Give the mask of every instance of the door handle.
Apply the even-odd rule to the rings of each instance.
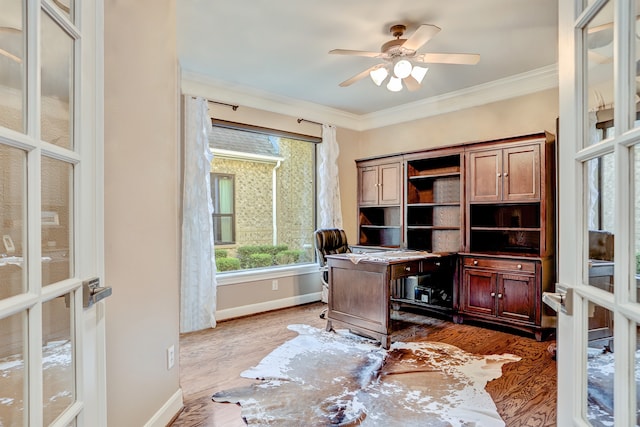
[[[100,287],[100,278],[93,278],[83,281],[83,307],[88,308],[100,301],[111,295],[112,295],[112,287]]]

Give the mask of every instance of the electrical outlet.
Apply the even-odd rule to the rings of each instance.
[[[272,289],[273,291],[277,291],[278,289],[278,281],[276,280],[272,280]]]
[[[171,345],[171,346],[167,348],[167,370],[168,370],[172,369],[175,363],[175,349],[174,345]]]

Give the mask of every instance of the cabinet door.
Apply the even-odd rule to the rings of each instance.
[[[463,275],[463,280],[464,278],[461,302],[463,312],[491,316],[495,316],[496,274],[490,271],[468,268],[464,268]]]
[[[389,164],[380,165],[378,173],[379,177],[379,204],[400,204],[400,163],[393,163]]]
[[[503,171],[503,199],[508,201],[523,200],[540,200],[540,145],[528,145],[530,146],[517,147],[505,149],[503,157],[504,162]]]
[[[359,205],[374,205],[378,204],[378,169],[376,166],[358,167],[359,201]]]
[[[469,159],[470,176],[469,180],[470,192],[470,201],[497,201],[501,199],[502,195],[502,181],[501,177],[502,171],[502,150],[489,150],[487,151],[471,153]]]
[[[498,274],[498,292],[497,296],[498,306],[498,316],[504,318],[532,323],[535,323],[536,297],[535,275],[513,274]]]

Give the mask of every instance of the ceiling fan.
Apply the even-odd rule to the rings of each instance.
[[[401,38],[406,30],[406,25],[399,24],[391,26],[390,31],[395,38],[383,44],[379,52],[339,49],[330,50],[330,54],[350,55],[377,58],[385,62],[373,66],[339,84],[342,88],[348,86],[369,75],[376,85],[380,86],[388,78],[387,89],[396,92],[402,90],[402,81],[410,91],[418,90],[428,68],[423,66],[432,63],[474,65],[480,60],[480,54],[458,53],[417,53],[419,49],[442,29],[434,25],[423,24],[407,39]]]

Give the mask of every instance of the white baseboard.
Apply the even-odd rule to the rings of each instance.
[[[243,306],[222,310],[218,310],[215,315],[217,321],[255,314],[268,311],[319,301],[321,300],[321,292],[316,292],[297,296]]]
[[[178,389],[153,416],[145,425],[145,427],[166,427],[172,420],[182,409],[184,405],[183,402],[183,397],[182,390]]]

